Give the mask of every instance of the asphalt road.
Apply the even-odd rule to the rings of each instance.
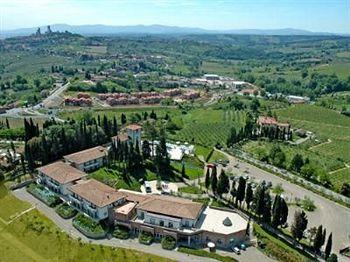
[[[350,209],[349,209],[297,185],[283,179],[279,177],[238,159],[230,155],[226,154],[230,161],[226,169],[227,169],[236,174],[243,174],[255,179],[255,181],[260,181],[264,180],[267,182],[271,181],[273,185],[281,183],[284,190],[284,196],[290,199],[294,199],[295,197],[302,198],[307,195],[312,200],[313,200],[316,206],[316,210],[312,212],[306,212],[308,217],[308,228],[322,224],[327,229],[327,237],[331,231],[333,234],[333,252],[338,253],[340,249],[350,245]],[[294,213],[297,208],[294,206],[290,206],[289,209],[288,223],[291,224],[293,220]],[[339,261],[346,261],[344,256],[338,256]],[[236,163],[239,166],[235,167]]]

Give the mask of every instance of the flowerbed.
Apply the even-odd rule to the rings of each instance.
[[[64,203],[56,208],[56,213],[60,215],[62,218],[67,219],[73,218],[78,212],[74,208],[70,206],[66,203]]]
[[[73,220],[73,226],[79,230],[82,233],[88,237],[97,239],[99,238],[103,238],[106,236],[106,232],[100,223],[97,222],[92,219],[91,218],[80,213]]]
[[[36,184],[31,184],[27,187],[27,191],[34,196],[43,202],[50,207],[54,207],[63,202],[62,201],[55,193],[54,193],[44,187],[44,186]]]

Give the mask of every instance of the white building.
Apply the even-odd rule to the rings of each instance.
[[[97,147],[92,148],[81,151],[68,155],[64,156],[64,160],[68,163],[72,165],[74,167],[82,171],[86,172],[98,169],[107,163],[108,151],[107,149],[101,146],[97,146]]]
[[[79,180],[85,178],[87,174],[67,164],[60,161],[41,167],[37,169],[38,173],[38,182],[43,185],[47,187],[54,192],[58,193],[65,196],[69,194],[68,188],[73,185]]]
[[[94,179],[89,179],[91,180],[81,181],[75,185],[70,187],[71,194],[69,196],[70,204],[88,215],[92,218],[99,221],[105,219],[109,218],[110,212],[112,212],[114,207],[121,205],[125,200],[124,194]]]

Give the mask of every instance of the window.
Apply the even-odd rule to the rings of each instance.
[[[153,218],[151,218],[150,221],[151,224],[155,224],[155,219]]]
[[[185,221],[185,226],[188,227],[189,227],[189,221]]]
[[[164,226],[164,221],[161,220],[159,223],[160,226]]]
[[[173,228],[173,223],[171,222],[169,222],[169,228]]]
[[[140,218],[143,219],[144,219],[144,212],[141,212],[140,214]]]
[[[222,244],[222,240],[220,239],[218,239],[217,241],[217,245],[218,243],[219,245]]]

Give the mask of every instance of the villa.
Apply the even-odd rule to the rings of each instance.
[[[78,181],[85,178],[87,174],[61,161],[59,161],[39,168],[37,169],[38,173],[38,182],[44,185],[54,192],[63,195],[68,195],[68,188],[73,185]]]
[[[84,172],[88,172],[99,168],[106,164],[107,161],[108,151],[107,149],[101,146],[97,146],[97,147],[92,148],[68,155],[67,155],[63,157],[65,161],[74,167]]]
[[[70,193],[68,197],[70,204],[88,215],[92,218],[98,221],[109,218],[111,210],[115,207],[122,204],[124,201],[124,195],[112,188],[94,179],[89,179],[91,180],[81,181],[74,185],[69,188]]]

